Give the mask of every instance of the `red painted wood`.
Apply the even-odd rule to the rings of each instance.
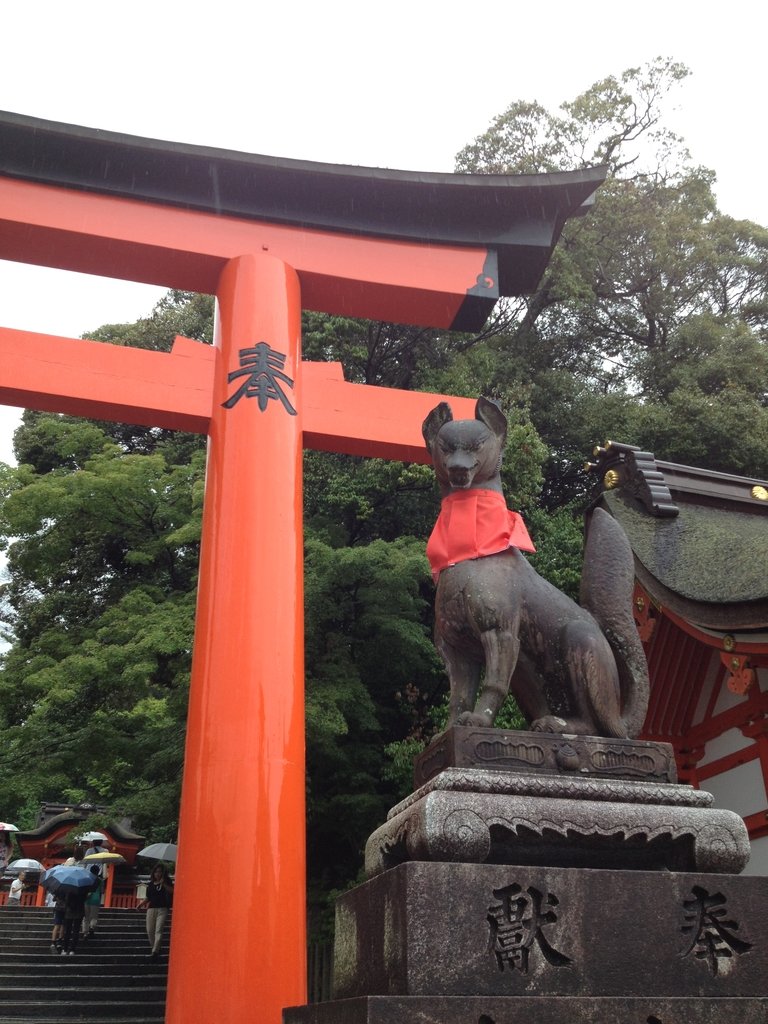
[[[0,258],[214,295],[220,273],[229,259],[244,253],[268,253],[294,267],[299,275],[304,308],[351,316],[449,329],[469,291],[484,274],[487,248],[434,245],[285,226],[15,180],[0,177]]]
[[[279,1024],[283,1006],[302,1004],[306,999],[304,690],[302,450],[300,327],[301,310],[298,278],[291,268],[268,255],[234,259],[221,277],[216,345],[220,348],[213,398],[179,836],[179,854],[166,1014],[167,1024],[236,1024],[250,1020]],[[260,340],[285,357],[280,384],[295,415],[277,398],[267,399],[262,410],[257,393],[225,406],[243,381],[227,375],[242,368],[241,354]],[[213,866],[211,839],[218,853]]]

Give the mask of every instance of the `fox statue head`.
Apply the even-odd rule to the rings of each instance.
[[[443,401],[429,413],[422,426],[422,432],[443,494],[455,490],[465,490],[476,486],[501,491],[500,471],[503,449],[507,433],[507,419],[494,402],[482,397],[477,400],[474,420],[454,420],[450,406]]]

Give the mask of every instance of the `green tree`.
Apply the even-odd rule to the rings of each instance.
[[[587,217],[569,220],[536,293],[507,305],[506,315],[497,318],[498,334],[486,344],[496,353],[496,376],[527,387],[531,420],[551,452],[545,470],[543,501],[550,511],[585,498],[589,487],[580,466],[593,444],[611,437],[652,449],[660,457],[726,470],[766,475],[768,467],[763,440],[768,374],[765,350],[768,256],[766,230],[750,222],[732,220],[717,209],[711,171],[692,165],[684,143],[663,125],[666,96],[687,76],[687,69],[674,61],[661,59],[602,80],[552,115],[537,103],[514,102],[486,131],[457,155],[458,171],[504,173],[565,170],[605,161],[610,173]]]

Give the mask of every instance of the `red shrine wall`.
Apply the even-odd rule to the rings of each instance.
[[[651,601],[647,593],[638,585],[635,597],[636,619],[648,661],[651,688],[648,712],[641,738],[673,743],[680,781],[712,793],[716,806],[737,812],[744,818],[752,845],[752,856],[744,874],[768,875],[768,643],[744,640],[744,634],[731,636],[704,632]]]
[[[687,736],[672,739],[679,750],[678,761],[681,766],[681,779],[713,794],[716,806],[733,810],[745,819],[752,844],[752,856],[744,874],[768,875],[768,717],[765,710],[768,697],[768,666],[754,667],[754,681],[745,693],[737,693],[728,685],[732,678],[716,649],[712,650],[702,678],[699,694]]]

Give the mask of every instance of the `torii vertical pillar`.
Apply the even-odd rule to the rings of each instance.
[[[301,487],[302,433],[300,392],[300,295],[297,274],[281,260],[262,254],[231,259],[223,271],[218,291],[217,352],[207,474],[198,599],[179,837],[183,855],[179,860],[166,1015],[167,1024],[242,1024],[247,1021],[279,1024],[283,1006],[306,1002],[303,605],[303,560]],[[256,358],[255,345],[269,345],[272,373],[249,387],[248,360]]]

